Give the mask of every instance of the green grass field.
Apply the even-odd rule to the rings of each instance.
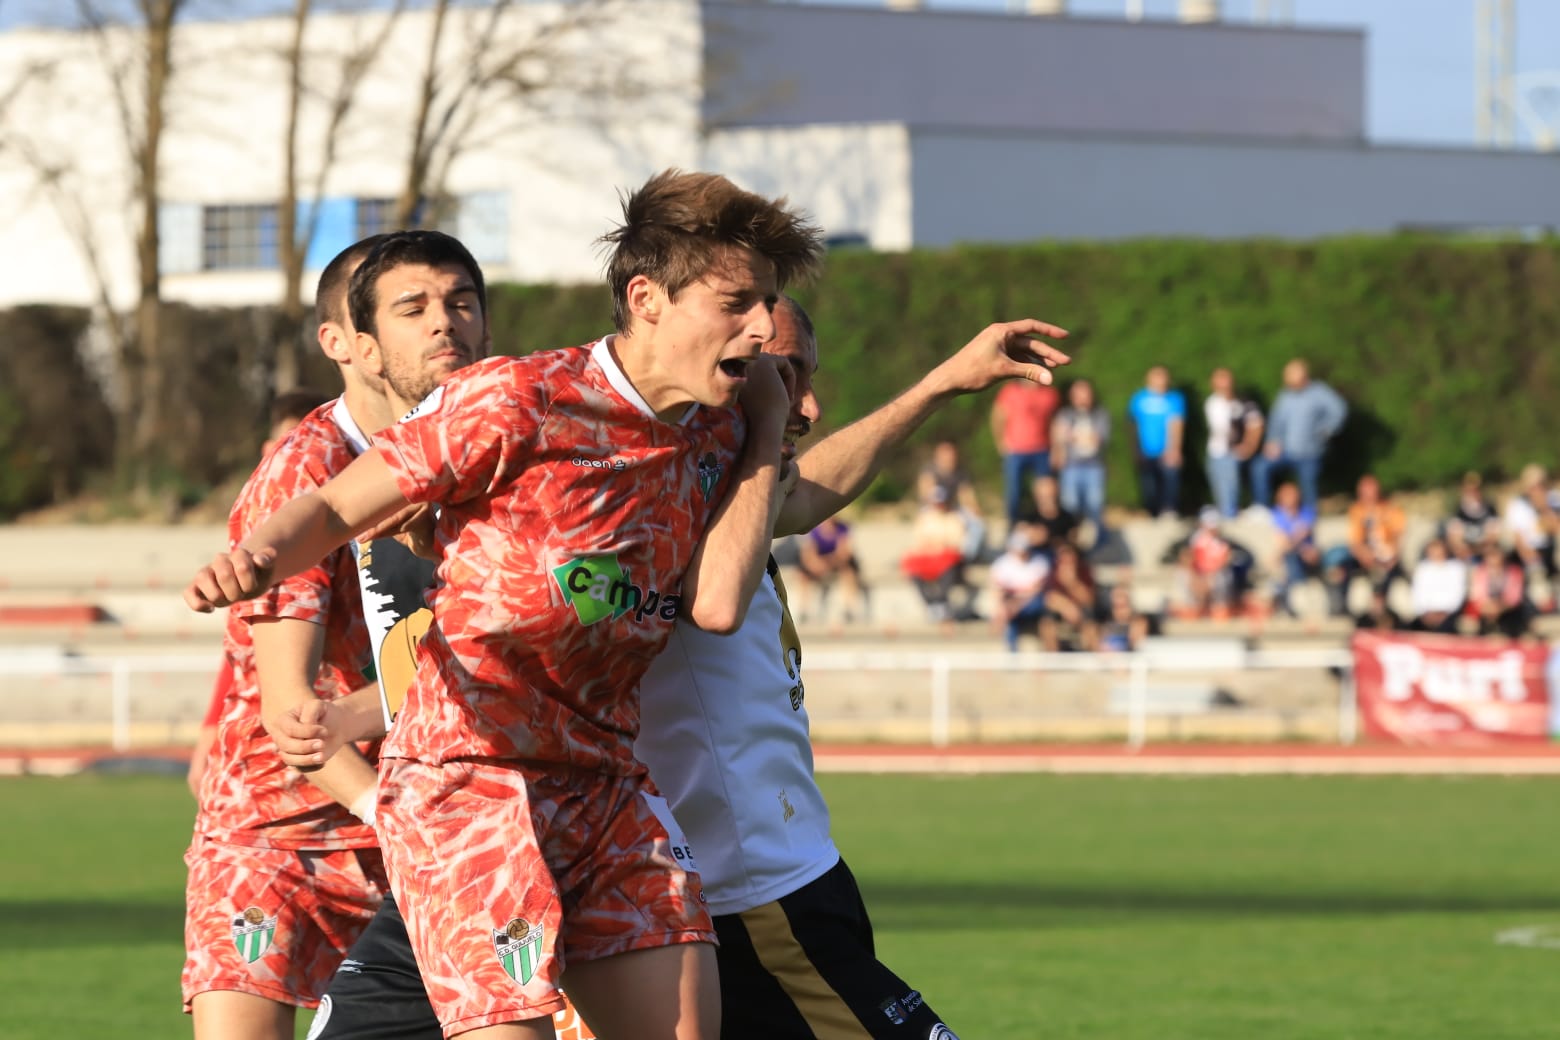
[[[1399,778],[1023,778],[826,777],[839,838],[873,909],[883,957],[926,995],[965,1040],[988,1038],[1321,1038],[1488,1039],[1554,1035],[1553,986],[1560,950],[1496,944],[1496,933],[1519,926],[1551,926],[1560,938],[1560,854],[1554,780]],[[177,779],[85,777],[0,780],[5,852],[0,858],[0,1032],[8,1040],[70,1036],[158,1038],[189,1035],[178,1007],[184,849],[193,805]]]

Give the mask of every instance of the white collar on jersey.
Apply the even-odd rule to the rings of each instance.
[[[602,370],[612,387],[630,403],[648,417],[659,418],[622,371],[608,346],[614,335],[608,335],[597,341],[591,348],[591,356]],[[684,425],[690,421],[699,408],[698,403],[692,403],[675,425]]]
[[[367,451],[370,445],[369,438],[364,434],[359,425],[351,415],[343,395],[334,404],[331,414],[333,419],[347,439],[355,454],[361,454]]]

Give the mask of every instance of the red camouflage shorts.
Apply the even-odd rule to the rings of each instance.
[[[692,855],[665,802],[644,775],[621,777],[553,768],[543,771],[520,763],[464,760],[434,765],[413,760],[382,758],[378,826],[387,864],[428,994],[446,1036],[485,1026],[549,1016],[566,1006],[558,986],[565,965],[635,950],[715,940]]]
[[[374,914],[388,886],[379,849],[304,851],[251,847],[221,843],[197,836],[184,856],[188,869],[185,936],[187,957],[181,978],[185,1013],[189,1013],[193,996],[210,990],[237,990],[295,1006],[315,1008],[344,956]]]

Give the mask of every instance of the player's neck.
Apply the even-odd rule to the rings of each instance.
[[[391,404],[383,394],[349,380],[343,395],[349,413],[362,432],[370,437],[391,424],[400,413],[393,411]]]
[[[661,421],[675,423],[681,420],[694,400],[687,392],[676,385],[658,361],[658,353],[654,346],[652,334],[646,332],[617,334],[608,340],[607,347],[623,374]]]

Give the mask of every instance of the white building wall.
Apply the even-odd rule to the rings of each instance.
[[[767,195],[783,195],[812,215],[831,239],[862,238],[875,250],[907,250],[912,244],[912,202],[910,190],[910,136],[902,124],[864,124],[714,131],[709,135],[704,148],[704,168],[725,174],[748,189]]]
[[[602,275],[596,240],[619,213],[618,196],[666,166],[695,167],[699,160],[698,84],[702,49],[698,6],[690,0],[624,0],[621,19],[570,46],[578,66],[611,78],[626,64],[640,90],[593,97],[547,98],[545,113],[511,102],[490,102],[450,167],[444,188],[454,196],[478,193],[508,213],[504,260],[483,264],[492,280],[591,281]],[[36,60],[53,64],[51,77],[33,76],[6,112],[7,134],[28,149],[0,145],[0,190],[19,203],[0,227],[0,254],[9,258],[0,285],[0,307],[19,302],[92,303],[94,282],[62,214],[85,213],[92,242],[101,256],[116,307],[130,305],[136,293],[133,190],[104,64],[92,53],[93,37],[68,33],[0,33],[0,94],[10,73]],[[185,24],[178,31],[162,166],[162,200],[187,230],[202,206],[275,203],[282,185],[288,19]],[[337,141],[338,157],[324,179],[324,197],[394,198],[402,181],[432,13],[403,13],[361,85],[359,103]],[[324,160],[325,96],[334,90],[341,52],[357,40],[372,39],[384,15],[316,15],[306,39],[309,100],[303,109],[298,154],[302,186],[314,185]],[[196,271],[177,265],[164,278],[165,297],[200,303],[274,303],[282,282],[275,270]],[[459,76],[481,10],[456,7],[443,39],[443,74]],[[37,155],[68,171],[52,199],[25,155]],[[545,17],[550,3],[516,6],[510,32],[525,33],[521,20]],[[164,244],[164,259],[193,256],[187,242]]]

